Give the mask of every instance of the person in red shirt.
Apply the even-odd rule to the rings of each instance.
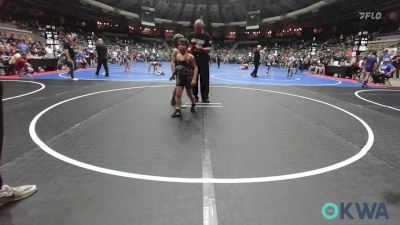
[[[22,56],[16,60],[16,62],[14,66],[14,70],[16,71],[17,75],[19,75],[23,76],[33,72],[33,70],[30,66],[30,65],[27,61],[27,56],[26,54],[22,54]]]

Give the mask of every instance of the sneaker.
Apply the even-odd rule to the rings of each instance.
[[[202,103],[210,103],[209,99],[205,99],[207,100],[202,100]]]
[[[199,97],[198,96],[194,96],[197,103],[198,101],[199,103]]]
[[[176,109],[175,111],[171,116],[172,118],[181,117],[181,113],[180,109]]]
[[[105,77],[109,77],[109,74],[106,74]]]
[[[10,202],[11,202],[23,199],[28,197],[37,191],[37,186],[35,185],[27,185],[16,187],[11,187],[7,185],[3,185],[0,190],[0,206],[1,206]]]
[[[76,81],[80,80],[77,78],[72,78],[72,80]]]
[[[193,104],[191,106],[190,112],[193,113],[195,112],[195,106],[197,105]]]

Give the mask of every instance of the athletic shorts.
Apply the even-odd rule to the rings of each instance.
[[[182,86],[186,88],[187,89],[191,89],[192,87],[191,83],[193,78],[192,71],[190,68],[185,67],[177,66],[176,71],[177,75],[176,78],[176,86]]]

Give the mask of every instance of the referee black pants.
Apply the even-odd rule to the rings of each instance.
[[[106,73],[106,76],[110,75],[109,74],[108,66],[107,61],[107,59],[98,59],[98,64],[97,66],[96,75],[99,75],[99,71],[100,71],[102,65],[103,65]]]
[[[200,63],[197,65],[198,67],[199,74],[197,78],[196,84],[193,88],[193,93],[196,99],[198,99],[198,82],[200,78],[200,88],[201,96],[203,101],[209,100],[209,63],[207,62],[202,62],[204,63]]]
[[[250,74],[253,76],[257,76],[258,70],[260,63],[254,63],[255,68],[254,69],[252,73]]]

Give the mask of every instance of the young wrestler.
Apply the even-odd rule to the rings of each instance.
[[[171,58],[171,68],[172,74],[170,78],[170,80],[175,80],[176,76],[175,70],[175,66],[176,56],[178,55],[179,51],[177,48],[178,48],[179,40],[184,37],[183,35],[178,33],[179,34],[175,34],[173,38],[174,47],[173,52]],[[176,105],[175,99],[176,89],[177,88],[174,88],[172,97],[171,101],[171,105]]]
[[[181,101],[183,89],[186,88],[186,92],[192,103],[191,107],[190,112],[195,112],[195,98],[192,92],[193,86],[196,85],[198,70],[198,68],[196,64],[195,59],[193,55],[187,52],[189,45],[189,41],[183,37],[179,42],[178,48],[179,52],[176,56],[175,70],[176,72],[176,95],[175,99],[176,103],[176,108],[175,112],[171,115],[173,118],[177,117],[181,117],[181,112],[180,108],[181,106]]]
[[[158,75],[160,75],[165,76],[165,75],[161,68],[161,62],[159,62],[157,61],[155,65],[155,70]]]

